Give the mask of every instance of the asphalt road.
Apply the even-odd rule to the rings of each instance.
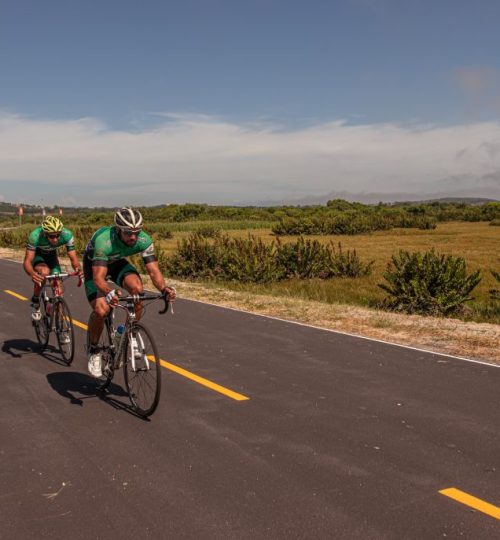
[[[410,538],[500,538],[500,372],[499,368],[361,339],[180,299],[172,316],[159,316],[152,306],[143,320],[156,336],[161,358],[223,388],[207,386],[168,369],[163,369],[163,391],[159,408],[148,422],[131,414],[120,376],[111,388],[111,400],[96,397],[83,350],[85,331],[76,327],[77,353],[72,367],[62,365],[54,348],[40,355],[29,318],[29,304],[4,290],[31,297],[31,284],[18,263],[0,260],[0,335],[2,346],[0,353],[0,538],[122,538],[334,538],[393,539]],[[90,311],[82,290],[71,284],[65,294],[75,319],[85,324]],[[489,514],[438,493],[452,486],[491,505]]]

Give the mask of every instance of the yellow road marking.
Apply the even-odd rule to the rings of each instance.
[[[220,385],[186,370],[180,367],[170,363],[160,358],[160,364],[161,366],[198,383],[199,384],[233,399],[237,401],[242,401],[249,400],[250,398]],[[88,331],[88,326],[82,322],[72,319],[74,325]],[[5,290],[5,292],[14,296],[22,300],[26,300],[28,299],[10,290]],[[152,361],[155,358],[148,356]]]
[[[160,365],[165,368],[170,370],[185,377],[211,389],[237,401],[242,401],[249,400],[248,397],[231,390],[209,380],[188,371],[180,367],[170,363],[160,358]],[[148,358],[154,362],[154,358],[149,354]]]
[[[27,298],[14,292],[10,290],[5,290],[3,291],[21,300],[25,300],[24,301],[28,300]]]
[[[493,505],[473,496],[466,493],[456,488],[448,488],[439,491],[439,493],[486,514],[500,521],[500,508]]]
[[[86,324],[82,323],[81,322],[74,319],[71,319],[74,325],[81,328],[85,330],[89,329],[88,328]]]

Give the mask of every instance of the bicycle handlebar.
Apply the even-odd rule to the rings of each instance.
[[[170,312],[173,313],[173,309],[172,302],[167,299],[164,294],[159,293],[153,294],[142,293],[137,295],[121,296],[117,298],[120,303],[135,303],[140,301],[147,300],[153,301],[161,298],[164,302],[164,308],[158,312],[161,314],[165,314],[170,308]]]
[[[69,277],[78,276],[79,278],[78,287],[82,286],[83,281],[79,274],[79,272],[74,272],[70,273],[62,273],[50,274],[46,276],[44,276],[46,280],[59,279],[63,280]]]

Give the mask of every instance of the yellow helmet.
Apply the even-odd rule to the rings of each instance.
[[[42,229],[45,233],[54,233],[61,232],[63,228],[63,223],[56,217],[51,216],[47,216],[43,221],[41,225]]]

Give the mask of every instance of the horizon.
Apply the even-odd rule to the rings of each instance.
[[[500,203],[500,199],[485,198],[477,197],[444,197],[436,199],[409,199],[393,200],[370,202],[363,202],[359,200],[338,199],[332,199],[351,203],[356,203],[368,206],[376,206],[380,204],[389,205],[402,205],[425,204],[433,203],[437,202],[443,204],[475,204],[479,205],[491,203]],[[161,208],[171,206],[182,206],[186,205],[216,207],[264,208],[281,207],[293,207],[302,208],[309,207],[326,206],[328,201],[333,200],[329,199],[321,203],[305,203],[269,204],[227,205],[221,205],[197,202],[174,203],[150,205],[142,205],[137,208],[148,208],[146,209]],[[96,211],[101,210],[105,211],[112,210],[116,210],[120,206],[67,206],[57,205],[21,204],[8,201],[1,201],[0,205],[3,204],[11,206],[15,215],[18,207],[34,209],[40,209],[40,211],[63,210],[89,210]]]

